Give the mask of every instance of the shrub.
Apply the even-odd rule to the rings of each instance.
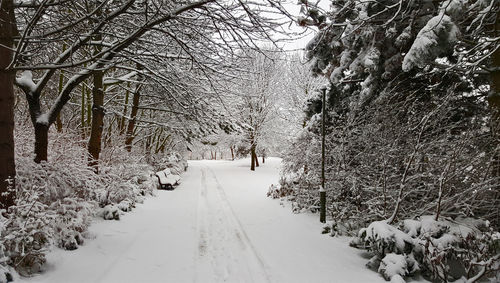
[[[398,228],[383,221],[377,221],[370,224],[367,228],[361,229],[357,237],[350,244],[355,247],[368,249],[374,256],[367,265],[376,269],[388,280],[397,275],[402,277],[415,275],[419,271],[426,277],[436,280],[449,281],[464,279],[474,282],[484,277],[493,276],[499,276],[500,264],[500,243],[499,234],[491,229],[488,222],[470,218],[443,219],[436,222],[435,216],[423,216],[416,220],[404,220]]]
[[[108,219],[119,219],[121,213],[131,210],[138,203],[142,203],[145,196],[154,195],[157,180],[152,177],[153,167],[145,163],[142,156],[128,154],[121,148],[103,149],[103,158],[99,168],[99,174],[95,174],[92,168],[87,166],[86,149],[80,145],[79,134],[61,133],[49,138],[52,142],[49,155],[55,159],[37,164],[33,161],[33,155],[25,153],[31,148],[32,138],[19,126],[16,135],[16,168],[17,172],[16,187],[16,203],[6,211],[0,211],[5,216],[0,216],[0,283],[12,280],[16,275],[15,270],[20,274],[25,276],[41,271],[43,265],[46,261],[45,255],[52,246],[68,250],[73,250],[83,243],[87,229],[95,215]],[[174,159],[170,159],[171,166],[184,170],[187,163],[177,153]]]

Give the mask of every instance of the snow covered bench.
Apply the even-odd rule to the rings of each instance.
[[[173,190],[175,188],[172,186],[180,184],[180,175],[172,174],[170,169],[168,168],[161,171],[160,171],[155,174],[158,179],[159,183],[159,189],[169,190]]]

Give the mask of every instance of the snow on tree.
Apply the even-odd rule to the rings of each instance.
[[[88,219],[98,211],[102,217],[118,218],[120,214],[131,209],[153,190],[149,173],[161,166],[181,167],[182,159],[179,154],[171,161],[173,151],[185,151],[192,141],[232,126],[224,114],[220,113],[222,84],[236,66],[231,63],[240,48],[258,48],[257,41],[270,38],[270,33],[278,28],[281,23],[265,14],[281,11],[281,3],[272,1],[259,3],[234,1],[183,1],[179,2],[122,0],[83,3],[76,1],[2,1],[0,15],[3,20],[0,29],[3,35],[1,47],[2,86],[3,115],[0,119],[3,124],[0,143],[3,151],[1,197],[1,213],[10,219],[9,226],[1,231],[2,271],[4,264],[15,265],[22,274],[37,272],[43,263],[47,247],[52,244],[68,249],[77,248],[88,225]],[[16,180],[14,157],[14,109],[17,116],[15,137],[18,163]],[[14,90],[25,96],[14,107]],[[30,154],[27,143],[35,144],[34,155]],[[50,129],[55,124],[57,133]],[[11,192],[14,187],[18,197]]]
[[[327,195],[332,234],[350,233],[381,221],[394,229],[406,219],[413,219],[422,215],[433,215],[435,221],[460,217],[475,217],[488,220],[494,232],[499,226],[496,208],[500,203],[498,196],[498,142],[496,122],[498,116],[489,86],[496,90],[495,82],[488,79],[495,77],[497,66],[495,59],[499,44],[498,29],[493,28],[499,8],[497,1],[354,1],[333,1],[330,10],[324,12],[309,1],[302,1],[304,16],[298,23],[318,29],[317,34],[306,48],[306,58],[311,61],[313,74],[329,78],[326,109],[327,123]],[[320,179],[319,149],[321,101],[319,94],[310,98],[305,109],[306,126],[284,159],[284,172],[280,187],[293,201],[294,211],[317,211],[319,196],[317,190]],[[423,263],[430,268],[421,272],[426,276],[442,276],[430,263]],[[497,262],[494,249],[484,255],[484,261]],[[480,267],[470,268],[469,280],[483,273]],[[380,255],[374,265],[377,271],[384,256]],[[457,250],[468,244],[460,242],[454,242]],[[471,250],[480,247],[482,243],[476,242],[470,246]],[[372,240],[374,245],[383,245],[383,240]],[[446,271],[450,262],[439,262]],[[484,269],[495,273],[494,264]],[[487,235],[489,231],[480,231],[477,236]],[[402,250],[392,249],[395,254],[403,254]],[[397,276],[405,276],[406,272],[398,272]],[[491,246],[495,241],[486,240]],[[421,258],[414,257],[422,265]]]
[[[449,16],[443,13],[432,18],[427,23],[420,31],[417,35],[410,49],[404,57],[402,65],[403,71],[409,71],[414,67],[424,68],[429,62],[431,62],[445,54],[449,54],[458,39],[460,32],[458,28],[454,23]]]

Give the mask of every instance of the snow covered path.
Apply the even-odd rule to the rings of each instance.
[[[385,282],[378,274],[365,268],[366,259],[362,258],[359,251],[347,246],[347,239],[332,238],[319,233],[321,225],[315,215],[294,215],[289,208],[283,208],[278,201],[266,197],[267,189],[271,183],[277,183],[279,159],[270,159],[254,172],[249,171],[248,160],[234,161],[193,161],[183,177],[183,183],[173,191],[159,191],[157,198],[150,198],[131,213],[124,215],[120,221],[101,221],[92,225],[90,231],[97,236],[75,251],[56,250],[48,255],[49,269],[45,274],[32,278],[27,282],[336,282]]]

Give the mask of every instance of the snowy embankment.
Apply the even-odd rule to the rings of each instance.
[[[48,255],[48,268],[44,274],[24,280],[30,282],[335,282],[386,282],[377,274],[364,267],[366,259],[361,256],[361,252],[348,246],[348,238],[333,238],[320,234],[322,226],[313,214],[291,214],[290,209],[281,207],[279,201],[267,198],[266,193],[269,185],[278,181],[280,160],[271,158],[254,172],[249,171],[248,160],[232,161],[193,161],[183,177],[183,183],[173,191],[158,191],[158,197],[148,199],[131,213],[125,215],[118,222],[98,221],[89,228],[95,239],[86,242],[80,249],[73,251],[55,250]]]

